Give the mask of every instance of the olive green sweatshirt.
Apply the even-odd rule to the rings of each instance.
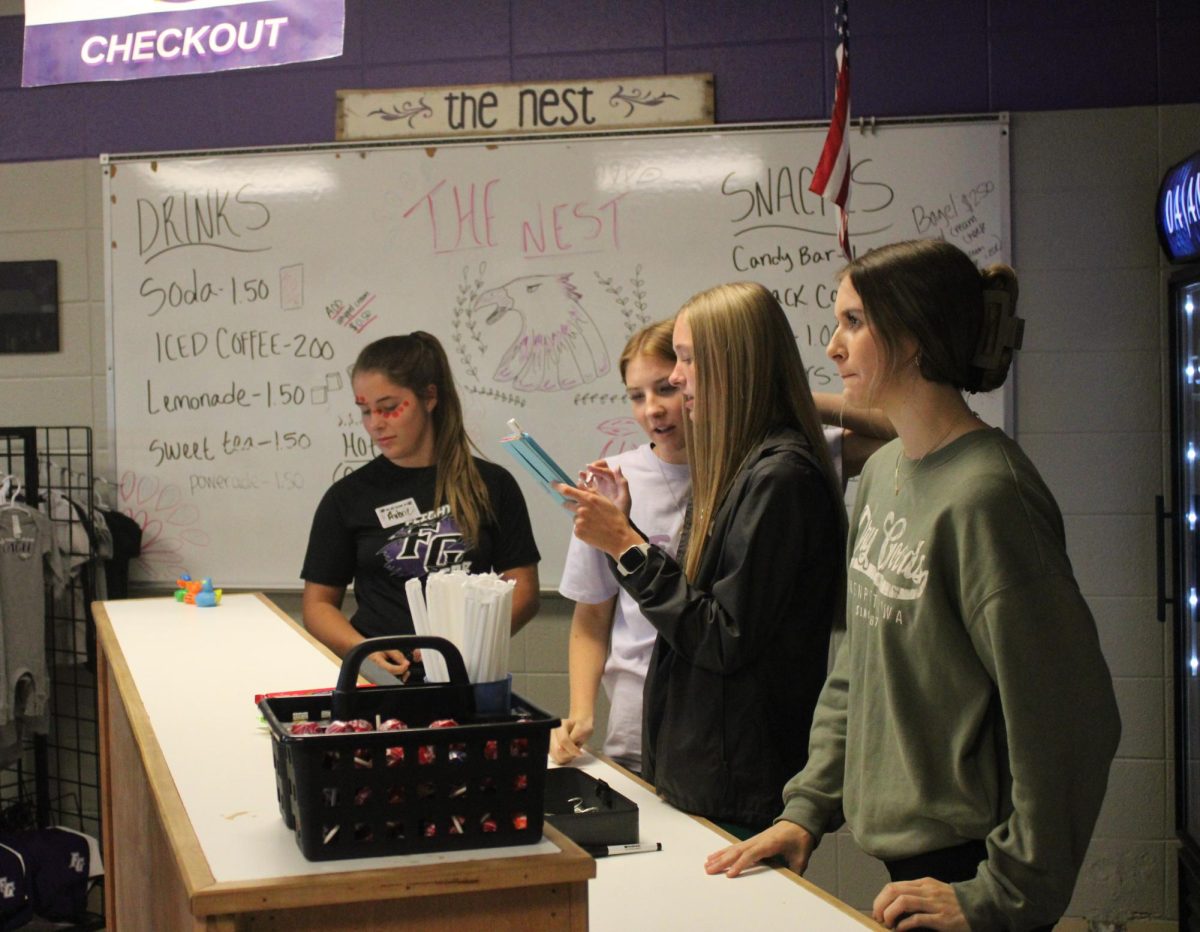
[[[1059,508],[1035,469],[1017,445],[997,429],[966,434],[917,463],[902,458],[899,440],[882,447],[866,464],[850,526],[846,633],[819,701],[811,734],[809,763],[785,788],[783,818],[806,827],[817,838],[846,820],[863,850],[885,860],[915,855],[983,838],[989,855],[974,878],[953,887],[974,932],[1027,929],[1058,920],[1067,906],[1099,812],[1121,728],[1111,678],[1100,649],[1094,621],[1072,575]]]

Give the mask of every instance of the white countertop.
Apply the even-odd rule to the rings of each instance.
[[[105,611],[212,875],[217,882],[258,880],[469,860],[556,853],[560,849],[545,837],[536,845],[447,853],[311,862],[304,858],[278,810],[270,735],[260,721],[253,697],[258,693],[334,686],[339,667],[256,595],[227,595],[216,608],[200,608],[164,598],[105,602]],[[638,804],[641,840],[662,843],[663,851],[597,859],[596,878],[589,883],[589,917],[591,930],[626,932],[631,928],[728,931],[743,926],[829,930],[876,928],[857,914],[787,873],[763,868],[733,880],[703,873],[704,857],[728,842],[709,827],[671,807],[619,769],[588,755],[575,764]]]
[[[663,851],[598,858],[596,878],[589,885],[589,928],[606,932],[627,932],[631,929],[731,931],[741,928],[766,931],[783,928],[829,932],[877,927],[796,879],[792,873],[768,869],[754,870],[734,879],[707,875],[702,868],[707,855],[731,843],[702,823],[673,808],[619,769],[587,754],[571,765],[586,771],[638,805],[640,841],[662,843]]]
[[[553,854],[561,849],[545,838],[538,844],[440,853],[316,862],[305,859],[279,813],[270,733],[261,722],[253,697],[265,692],[334,687],[340,668],[255,595],[226,595],[217,607],[201,608],[165,598],[107,601],[104,608],[215,882],[255,881],[276,878],[522,855]]]

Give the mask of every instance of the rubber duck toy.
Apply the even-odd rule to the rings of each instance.
[[[177,589],[174,594],[175,600],[183,603],[196,605],[202,607],[212,607],[219,605],[223,590],[214,588],[211,578],[206,577],[202,580],[193,580],[186,572],[177,579]]]

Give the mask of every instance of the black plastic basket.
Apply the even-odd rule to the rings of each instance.
[[[480,711],[459,652],[450,641],[435,637],[398,636],[369,639],[356,646],[344,658],[336,688],[329,693],[263,698],[258,704],[271,730],[280,812],[306,858],[313,861],[531,844],[542,836],[549,734],[560,721],[512,693],[506,710]],[[361,661],[376,651],[396,648],[437,650],[445,659],[451,683],[419,686],[377,686],[359,689],[355,686]],[[291,728],[297,722],[364,719],[374,724],[395,717],[410,726],[406,730],[329,734],[292,735]],[[430,729],[430,722],[449,718],[457,725]]]

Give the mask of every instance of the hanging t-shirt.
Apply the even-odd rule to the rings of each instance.
[[[647,671],[657,632],[642,614],[636,601],[618,585],[604,553],[571,536],[559,591],[565,598],[594,605],[616,595],[610,649],[601,680],[610,701],[607,731],[603,747],[604,754],[635,771],[641,768],[642,694]],[[630,519],[648,538],[649,542],[675,555],[690,493],[689,466],[665,463],[655,455],[650,443],[606,459],[610,466],[618,466],[629,483],[632,501]]]
[[[415,633],[404,583],[450,567],[472,572],[501,572],[540,561],[525,502],[515,479],[504,468],[483,459],[473,459],[487,489],[494,516],[481,527],[477,545],[468,551],[448,506],[433,508],[437,467],[403,468],[380,456],[330,486],[315,512],[301,577],[309,582],[343,588],[353,582],[358,607],[350,623],[365,637]]]
[[[16,691],[23,678],[23,714],[31,717],[42,715],[47,697],[47,680],[45,646],[45,567],[49,568],[56,585],[65,580],[50,521],[45,515],[21,505],[9,504],[0,509],[0,624],[3,628],[3,658],[0,664],[0,725],[11,723],[16,713]]]

